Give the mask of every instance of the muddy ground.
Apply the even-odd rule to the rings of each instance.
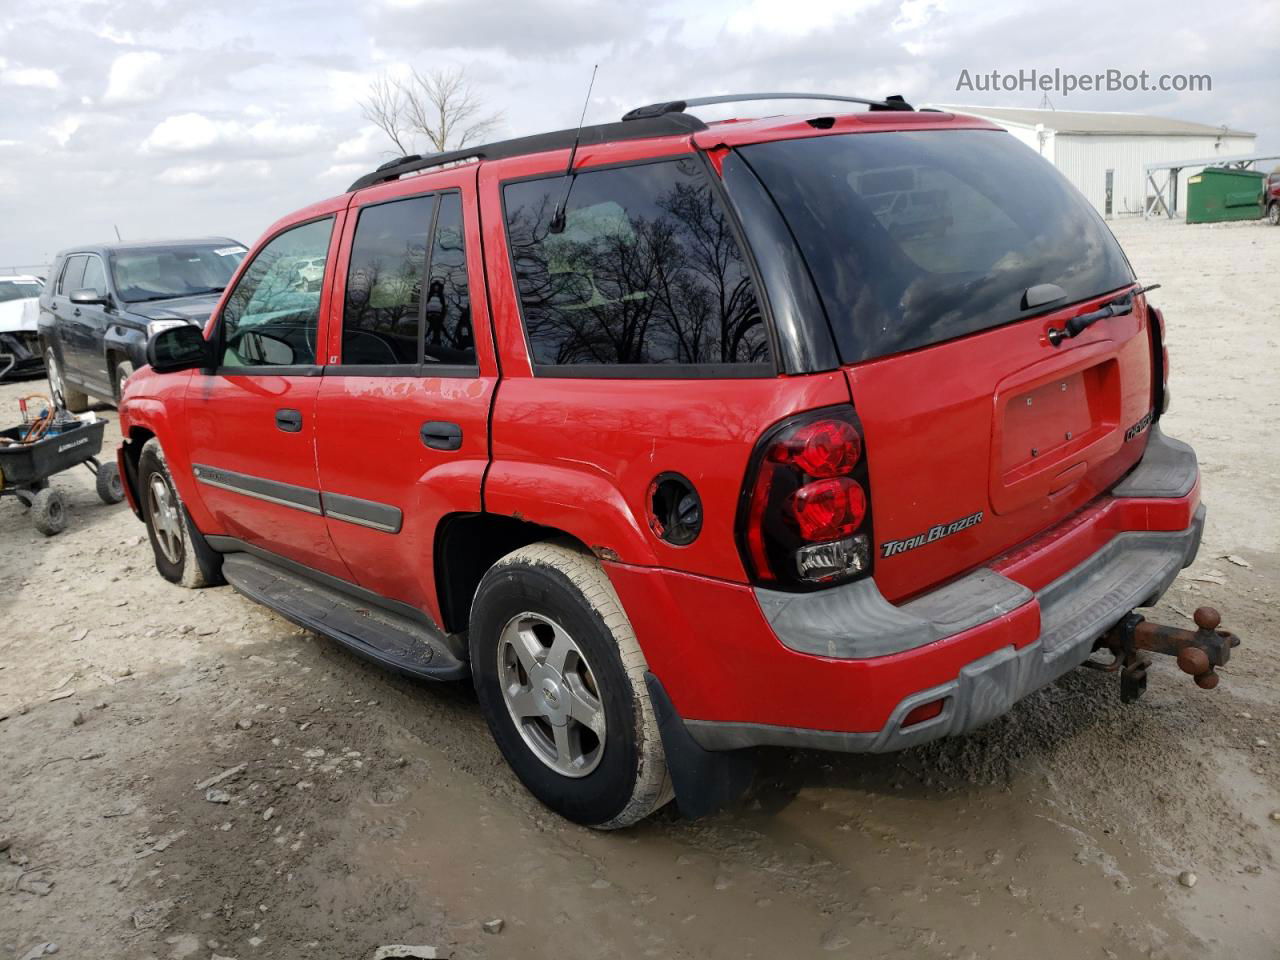
[[[1183,625],[1197,604],[1214,603],[1244,640],[1215,692],[1199,691],[1169,663],[1157,664],[1145,699],[1123,708],[1112,678],[1078,670],[972,736],[883,758],[768,751],[751,794],[733,810],[693,823],[666,812],[627,833],[601,834],[562,823],[526,795],[491,743],[470,689],[419,684],[381,672],[223,588],[189,593],[156,576],[142,528],[124,506],[101,506],[83,469],[56,478],[73,505],[70,529],[50,540],[36,534],[16,501],[0,500],[0,849],[0,958],[21,957],[48,941],[65,957],[367,959],[382,944],[428,945],[453,958],[769,957],[1018,958],[1033,956],[1280,958],[1280,707],[1277,703],[1277,602],[1280,586],[1279,230],[1259,224],[1205,227],[1120,221],[1115,228],[1145,282],[1163,282],[1173,369],[1173,404],[1165,428],[1198,446],[1209,518],[1202,552],[1155,613]],[[243,765],[215,787],[230,802],[212,803],[196,783]],[[8,420],[23,386],[0,386],[0,410]],[[1177,880],[1188,869],[1199,879],[1190,889]]]

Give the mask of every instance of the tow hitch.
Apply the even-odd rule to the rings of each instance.
[[[1147,652],[1164,654],[1176,657],[1179,668],[1191,676],[1199,687],[1208,690],[1217,686],[1219,678],[1214,669],[1228,663],[1231,649],[1239,645],[1240,639],[1230,631],[1219,629],[1221,617],[1215,608],[1199,607],[1192,616],[1198,629],[1194,631],[1147,621],[1143,616],[1131,612],[1095,643],[1094,650],[1107,649],[1115,658],[1109,663],[1086,661],[1085,666],[1107,672],[1120,671],[1121,700],[1125,703],[1133,702],[1145,691],[1150,660],[1140,654]]]

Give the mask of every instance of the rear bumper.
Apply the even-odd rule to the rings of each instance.
[[[1197,553],[1204,522],[1194,451],[1154,430],[1143,462],[1106,497],[989,566],[899,607],[886,602],[870,581],[799,597],[679,574],[610,565],[610,573],[653,671],[661,680],[691,737],[705,749],[722,750],[761,745],[796,746],[856,752],[889,752],[972,729],[1007,711],[1017,701],[1087,660],[1095,641],[1133,608],[1154,604]],[[904,721],[913,708],[943,700],[940,714],[909,726]]]
[[[875,732],[840,732],[744,723],[686,720],[684,725],[704,749],[724,750],[763,744],[854,752],[891,752],[946,736],[968,732],[1007,712],[1019,700],[1083,663],[1090,655],[1094,642],[1133,608],[1153,604],[1171,585],[1180,570],[1196,556],[1206,513],[1200,505],[1189,528],[1180,532],[1133,532],[1117,535],[1098,553],[1033,595],[1040,612],[1040,636],[1025,646],[1008,645],[963,666],[954,679],[905,696],[898,702],[884,726]],[[907,726],[904,720],[913,709],[942,699],[942,712],[929,719]]]

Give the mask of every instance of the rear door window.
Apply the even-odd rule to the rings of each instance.
[[[476,363],[467,275],[461,196],[456,190],[375,204],[361,211],[354,236],[343,311],[343,366],[368,366],[411,368],[423,364],[421,372],[428,375],[450,375],[448,368],[461,367],[474,376]]]
[[[700,160],[682,159],[583,172],[574,179],[562,232],[551,230],[552,215],[565,190],[565,178],[557,177],[509,183],[503,190],[507,228],[527,338],[537,372],[568,375],[576,368],[597,375],[670,375],[684,371],[758,374],[772,371],[769,339],[756,290],[729,219],[712,190]]]
[[[424,373],[431,373],[431,365],[461,365],[474,366],[476,362],[467,272],[461,195],[452,191],[441,196],[429,265],[430,275],[424,309],[423,347]]]
[[[353,242],[343,310],[342,365],[413,366],[419,362],[420,322],[423,277],[436,198],[433,194],[373,205],[360,211]]]
[[[1134,276],[1118,244],[1095,210],[1048,162],[1001,131],[950,130],[850,134],[761,143],[739,150],[777,202],[811,271],[844,363],[853,363],[967,335],[1030,315],[1021,305],[1025,290],[1038,284],[1058,284],[1067,295],[1055,308],[1130,284]]]

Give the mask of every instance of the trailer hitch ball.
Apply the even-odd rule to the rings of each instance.
[[[1199,688],[1208,690],[1216,688],[1220,679],[1214,668],[1225,665],[1229,659],[1231,649],[1239,645],[1240,639],[1229,631],[1220,629],[1221,616],[1214,608],[1200,607],[1193,615],[1197,631],[1154,623],[1134,613],[1125,616],[1095,647],[1108,649],[1116,659],[1109,665],[1098,665],[1099,670],[1121,670],[1121,693],[1123,702],[1131,702],[1145,691],[1148,661],[1139,654],[1146,652],[1175,656],[1179,669],[1191,676]]]

